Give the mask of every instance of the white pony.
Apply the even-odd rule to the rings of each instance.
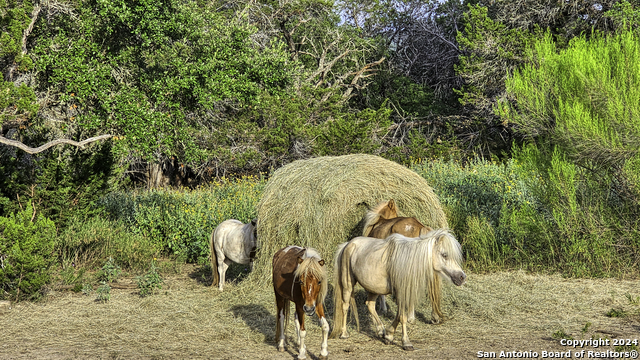
[[[218,285],[219,290],[222,291],[225,280],[225,273],[231,263],[250,264],[250,270],[253,270],[253,263],[257,246],[257,219],[253,219],[250,223],[246,224],[234,219],[221,222],[212,233],[210,240],[211,264],[213,275],[213,279],[212,286]]]
[[[346,243],[339,245],[334,261],[334,327],[330,337],[348,338],[348,334],[346,325],[348,309],[352,304],[357,326],[359,332],[359,323],[355,301],[352,295],[355,286],[358,282],[367,292],[368,296],[366,303],[376,325],[377,333],[387,343],[391,343],[398,324],[402,323],[402,341],[404,350],[414,350],[409,340],[406,326],[408,316],[413,312],[421,295],[427,289],[433,307],[432,315],[436,324],[443,316],[440,309],[441,291],[441,277],[449,280],[459,287],[466,281],[466,275],[461,268],[462,258],[461,246],[449,231],[441,229],[431,231],[416,238],[408,238],[400,234],[393,234],[385,239],[379,239],[367,237],[357,237]],[[385,329],[375,310],[375,303],[378,295],[394,294],[398,307],[398,312],[392,324]]]

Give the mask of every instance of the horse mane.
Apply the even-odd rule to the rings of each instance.
[[[384,201],[379,203],[374,207],[372,209],[368,210],[364,217],[364,221],[363,232],[362,236],[369,236],[375,224],[378,223],[381,217],[381,212],[384,207],[388,206],[389,201]]]
[[[435,274],[433,268],[433,255],[435,250],[444,249],[458,264],[462,264],[462,254],[460,245],[450,232],[444,228],[431,231],[416,238],[409,238],[399,234],[392,234],[386,239],[387,247],[385,254],[387,258],[387,268],[392,289],[398,305],[398,310],[408,314],[413,305],[417,304],[426,287],[431,301],[434,312],[442,317],[440,306],[442,294],[440,277]]]
[[[294,272],[294,277],[299,279],[308,275],[311,275],[320,281],[320,290],[316,300],[320,303],[324,303],[324,300],[328,291],[328,286],[326,266],[320,265],[319,262],[322,258],[318,252],[318,251],[312,248],[306,248],[302,257],[303,261],[298,266]]]

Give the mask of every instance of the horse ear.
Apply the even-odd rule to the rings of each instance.
[[[257,218],[252,220],[251,221],[251,225],[255,227],[257,223]]]
[[[298,264],[301,264],[303,261],[302,257],[298,257],[297,260]]]
[[[395,201],[392,199],[390,199],[388,203],[388,207],[393,210],[394,208],[395,210]]]
[[[320,266],[324,266],[325,262],[324,259],[321,259],[318,263]]]

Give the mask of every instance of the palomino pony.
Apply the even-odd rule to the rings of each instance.
[[[394,234],[385,239],[378,239],[366,237],[357,237],[346,243],[339,245],[334,262],[334,297],[335,303],[334,328],[330,338],[348,338],[346,323],[349,304],[353,305],[353,309],[359,331],[358,315],[352,295],[355,286],[358,282],[367,292],[368,296],[366,303],[376,325],[377,333],[387,343],[392,342],[398,324],[402,323],[402,341],[404,350],[414,350],[409,340],[406,327],[408,314],[414,309],[421,295],[427,289],[433,308],[432,314],[437,321],[443,316],[440,310],[441,288],[441,276],[460,286],[466,281],[466,274],[461,270],[462,257],[461,246],[448,230],[438,229],[416,238],[408,238],[399,234]],[[385,329],[375,310],[375,302],[378,295],[394,294],[398,305],[398,312],[392,324]]]
[[[414,217],[398,217],[398,209],[393,199],[388,201],[380,203],[366,213],[364,219],[363,233],[362,236],[383,239],[394,233],[398,233],[411,238],[415,238],[432,230],[430,226],[425,226]],[[385,296],[383,294],[380,298],[380,309],[383,314],[387,312]],[[409,316],[409,322],[412,322],[414,318],[414,313],[412,310]]]
[[[316,312],[321,324],[323,337],[321,345],[320,359],[328,358],[327,342],[329,330],[329,324],[325,317],[323,304],[328,288],[326,269],[324,261],[315,249],[295,246],[289,246],[277,251],[274,255],[272,264],[273,284],[276,300],[278,318],[276,322],[276,340],[279,352],[285,351],[285,333],[288,322],[290,309],[289,302],[293,301],[295,305],[295,322],[299,346],[299,352],[298,359],[306,359],[306,348],[304,341],[306,336],[305,323],[305,314],[311,316]]]
[[[212,286],[218,285],[219,290],[222,291],[225,280],[225,273],[232,262],[243,264],[249,264],[252,271],[257,245],[257,235],[256,218],[246,225],[236,219],[229,219],[220,223],[212,233],[210,240],[210,261],[213,274],[213,279]]]

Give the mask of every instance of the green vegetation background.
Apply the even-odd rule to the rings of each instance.
[[[638,3],[625,1],[600,2],[601,9],[544,3],[551,16],[547,18],[524,12],[520,23],[508,21],[514,9],[507,0],[484,7],[470,0],[462,9],[447,1],[434,9],[444,15],[432,24],[458,46],[455,79],[443,88],[402,70],[402,59],[385,36],[384,25],[407,19],[377,1],[363,13],[368,22],[360,28],[342,20],[335,3],[319,1],[253,4],[234,3],[223,9],[214,1],[80,1],[76,3],[0,0],[0,65],[5,79],[0,80],[0,134],[34,146],[61,137],[80,139],[108,132],[113,138],[81,149],[62,145],[34,156],[10,146],[0,146],[0,298],[29,299],[39,298],[53,280],[82,288],[84,270],[119,267],[136,273],[148,269],[160,257],[207,266],[209,236],[217,224],[232,217],[247,223],[253,216],[269,172],[289,162],[313,156],[372,152],[411,167],[434,188],[464,249],[467,266],[474,271],[521,269],[589,277],[637,277],[640,263],[640,62]],[[153,188],[151,174],[153,169],[173,169],[188,187]]]

